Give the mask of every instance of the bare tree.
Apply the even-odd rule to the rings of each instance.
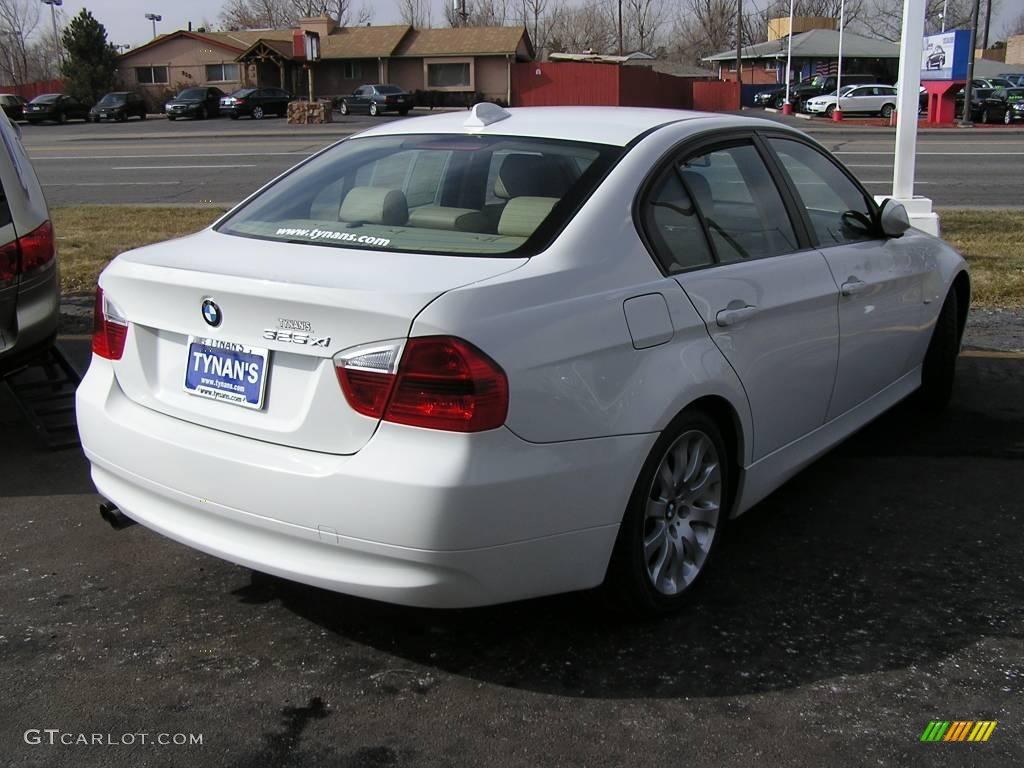
[[[372,19],[372,10],[364,4],[357,11],[353,0],[290,0],[293,11],[296,18],[304,18],[325,16],[333,19],[339,26],[364,25]]]
[[[509,0],[466,0],[464,12],[460,2],[456,8],[456,3],[444,3],[445,20],[452,27],[463,26],[504,26],[514,19],[515,15],[513,11],[514,3]]]
[[[33,78],[32,67],[30,61],[31,37],[39,23],[41,5],[33,0],[0,0],[0,72],[6,80],[16,84],[30,82]]]
[[[1023,12],[1015,18],[1009,21],[1005,26],[1003,36],[1005,38],[1018,35],[1024,35],[1024,12]]]
[[[736,12],[736,0],[690,0],[687,4],[678,10],[674,20],[671,37],[673,42],[669,52],[673,58],[690,63],[698,63],[702,57],[728,49],[735,42]]]
[[[576,53],[588,50],[598,53],[610,53],[617,48],[617,31],[612,17],[607,10],[607,5],[599,0],[586,0],[581,5],[562,7],[556,17],[552,20],[548,37],[549,41],[549,49],[553,52],[569,52]]]
[[[925,16],[925,34],[932,34],[940,31],[942,27],[942,14],[944,6],[946,10],[945,29],[950,30],[970,27],[972,4],[970,0],[943,0],[927,0]],[[902,32],[902,0],[873,0],[871,7],[867,9],[870,13],[870,19],[859,19],[856,27],[870,29],[875,34],[890,40],[899,40]],[[993,0],[993,11],[998,7],[998,2]]]
[[[402,22],[410,25],[414,27],[422,28],[431,26],[432,16],[430,0],[396,0],[396,4],[398,8]]]
[[[290,26],[295,19],[295,12],[290,0],[227,0],[220,13],[220,18],[226,29],[248,29],[281,28]]]
[[[624,50],[634,50],[646,52],[652,51],[655,39],[668,18],[668,13],[663,0],[623,0],[622,7]]]

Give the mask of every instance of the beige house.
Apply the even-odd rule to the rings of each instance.
[[[488,99],[508,103],[511,96],[511,67],[515,62],[533,60],[534,52],[526,29],[513,27],[432,29],[418,29],[405,25],[353,27],[338,27],[328,18],[303,19],[295,29],[203,33],[181,30],[160,37],[120,56],[119,77],[123,87],[141,91],[154,108],[175,92],[190,85],[214,85],[228,92],[244,86],[280,86],[299,96],[308,96],[309,71],[311,67],[315,97],[329,97],[348,94],[361,84],[389,82],[413,93],[420,91],[423,103],[467,100],[478,94]],[[320,34],[321,59],[307,66],[302,38],[307,30]]]

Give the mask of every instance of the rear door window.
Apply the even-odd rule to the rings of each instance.
[[[775,256],[798,249],[797,236],[779,192],[762,158],[752,143],[744,142],[692,155],[679,166],[680,178],[688,196],[693,200],[703,219],[718,262],[725,263]]]

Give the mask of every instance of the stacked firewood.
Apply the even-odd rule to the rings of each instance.
[[[328,123],[332,121],[331,101],[294,101],[288,104],[287,120],[289,124],[317,124]]]

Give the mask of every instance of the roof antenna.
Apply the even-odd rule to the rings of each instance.
[[[512,117],[510,113],[498,105],[488,102],[480,102],[473,106],[471,114],[464,123],[464,128],[482,128],[505,119]]]

